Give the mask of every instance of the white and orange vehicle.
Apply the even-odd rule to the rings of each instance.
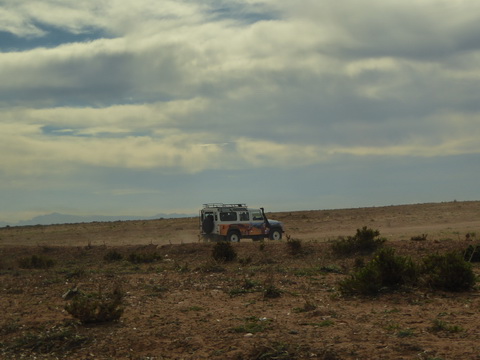
[[[200,228],[202,237],[207,240],[238,242],[242,238],[250,238],[254,240],[259,240],[267,238],[274,240],[280,240],[284,231],[283,223],[279,221],[267,219],[263,208],[255,209],[250,209],[244,204],[235,204],[210,203],[204,204],[200,212]]]

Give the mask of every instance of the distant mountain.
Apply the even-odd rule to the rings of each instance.
[[[45,225],[78,223],[99,222],[127,221],[132,220],[150,220],[164,218],[173,218],[192,217],[197,216],[196,214],[160,213],[154,216],[149,217],[135,216],[105,216],[101,215],[81,216],[56,213],[49,214],[37,216],[29,220],[21,221],[16,223],[2,222],[0,220],[0,227],[11,226]]]

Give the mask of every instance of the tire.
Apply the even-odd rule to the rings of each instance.
[[[282,238],[282,234],[281,230],[277,228],[272,228],[269,234],[269,239],[272,240],[281,240]]]
[[[213,216],[208,216],[203,220],[202,225],[202,229],[205,234],[211,234],[214,228],[214,225]]]
[[[229,232],[228,233],[226,239],[229,242],[240,242],[240,237],[241,239],[240,233],[236,231],[231,231]]]

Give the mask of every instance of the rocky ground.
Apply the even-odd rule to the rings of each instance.
[[[216,244],[197,242],[198,218],[0,228],[0,358],[11,359],[331,359],[480,359],[480,286],[476,285],[468,291],[452,292],[434,289],[420,285],[407,287],[373,296],[345,296],[338,285],[371,259],[372,255],[340,255],[332,253],[332,245],[338,236],[354,235],[356,230],[364,226],[378,230],[386,240],[383,246],[395,248],[396,254],[410,257],[416,262],[433,253],[443,254],[453,251],[462,254],[469,245],[480,245],[480,202],[453,202],[370,208],[276,213],[268,216],[285,222],[289,239],[299,240],[300,248],[294,251],[288,241],[243,242],[232,245],[238,257],[230,262],[216,262],[211,254]],[[119,321],[83,324],[65,309],[74,299],[65,293],[74,287],[84,296],[104,298],[115,290],[122,296]],[[480,264],[472,263],[474,273],[480,276]]]

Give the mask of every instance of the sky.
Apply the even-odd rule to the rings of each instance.
[[[197,213],[204,202],[244,203],[271,211],[287,211],[363,207],[428,202],[480,200],[478,183],[480,165],[480,2],[476,0],[200,0],[101,0],[0,0],[0,221],[13,222],[52,212],[82,215],[126,215],[145,216],[172,212]]]

